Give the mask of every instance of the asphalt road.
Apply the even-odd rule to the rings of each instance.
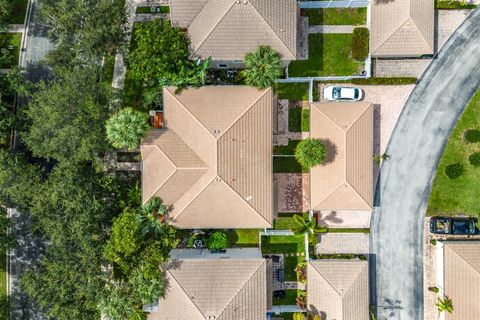
[[[431,188],[436,172],[436,168],[450,134],[466,105],[480,84],[480,11],[478,8],[453,35],[425,73],[419,85],[415,88],[405,106],[393,133],[386,152],[390,157],[382,166],[376,194],[376,208],[372,219],[371,242],[372,258],[371,271],[373,284],[372,295],[377,308],[378,320],[391,319],[412,320],[423,319],[423,247],[422,242],[424,217]]]

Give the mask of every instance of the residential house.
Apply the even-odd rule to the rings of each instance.
[[[370,52],[374,58],[400,58],[419,57],[427,55],[432,55],[434,52],[434,0],[373,0],[371,7],[372,16],[371,23]]]
[[[190,229],[197,228],[271,228],[273,219],[273,172],[272,153],[274,97],[270,88],[262,90],[245,86],[205,86],[197,89],[186,89],[175,95],[175,88],[169,87],[163,90],[164,108],[164,129],[152,129],[141,143],[142,165],[142,190],[143,204],[153,197],[160,197],[171,209],[169,213],[168,221],[178,228]]]
[[[371,211],[373,204],[373,111],[372,103],[360,102],[329,102],[327,103],[312,103],[310,110],[310,136],[323,142],[327,148],[327,163],[310,168],[310,197],[311,209],[315,211]]]
[[[312,260],[307,263],[307,308],[310,313],[320,315],[320,319],[349,320],[369,320],[369,275],[368,262],[363,260],[331,259],[321,259],[319,260]]]
[[[223,68],[234,68],[241,67],[245,54],[256,50],[259,45],[267,45],[278,51],[284,61],[296,60],[298,49],[298,31],[299,11],[296,0],[170,0],[170,17],[173,25],[188,30],[190,41],[192,58],[206,59],[211,56],[213,60],[212,67]]]
[[[452,300],[453,310],[451,314],[447,312],[442,313],[442,318],[448,320],[466,320],[477,319],[480,312],[480,241],[447,241],[443,242],[439,241],[437,247],[437,280],[438,286],[443,294]]]
[[[269,281],[272,277],[271,260],[263,259],[259,248],[243,248],[241,249],[229,249],[224,253],[212,253],[208,250],[198,249],[191,249],[175,250],[171,252],[171,260],[165,271],[167,284],[164,297],[160,298],[158,304],[147,308],[149,312],[148,320],[257,320],[266,319],[267,310],[271,309],[271,295],[267,294]]]

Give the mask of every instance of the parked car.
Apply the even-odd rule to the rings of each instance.
[[[430,221],[430,232],[436,234],[442,234],[465,235],[472,235],[476,233],[476,218],[459,218],[437,217],[432,217]]]
[[[352,87],[344,87],[330,86],[325,88],[323,93],[324,99],[331,101],[360,101],[363,97],[363,92],[360,88]]]

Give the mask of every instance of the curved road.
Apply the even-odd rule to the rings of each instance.
[[[437,165],[449,136],[459,117],[480,83],[480,9],[477,9],[455,33],[443,48],[424,75],[419,85],[415,88],[405,106],[393,133],[386,152],[391,158],[382,165],[376,195],[376,208],[373,215],[371,235],[373,296],[376,303],[379,320],[390,319],[412,320],[423,319],[423,222],[429,196]]]

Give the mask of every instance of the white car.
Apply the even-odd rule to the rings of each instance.
[[[329,86],[324,89],[323,95],[325,100],[334,101],[341,101],[345,100],[356,101],[360,101],[363,97],[363,91],[359,88],[347,87],[343,87]]]

